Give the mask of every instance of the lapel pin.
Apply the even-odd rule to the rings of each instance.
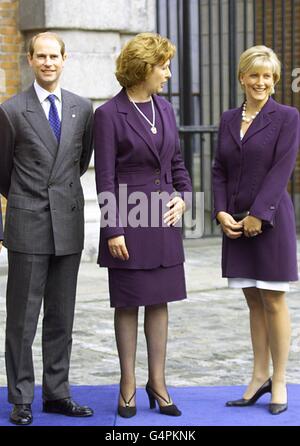
[[[72,118],[75,118],[77,116],[74,114],[72,114]]]

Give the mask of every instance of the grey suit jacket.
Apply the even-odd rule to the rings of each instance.
[[[80,177],[88,168],[92,152],[92,139],[93,109],[90,101],[62,89],[62,118],[61,137],[59,146],[36,94],[33,85],[27,90],[1,104],[0,109],[0,193],[8,198],[4,236],[4,244],[9,250],[32,254],[46,254],[67,255],[79,252],[83,249],[84,233],[84,200]]]

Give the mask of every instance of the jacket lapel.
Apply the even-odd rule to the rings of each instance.
[[[228,121],[228,126],[231,134],[236,143],[240,148],[241,146],[240,132],[241,122],[241,117],[242,107],[240,107],[234,112],[233,116],[229,122]]]
[[[143,125],[138,115],[137,114],[138,112],[134,110],[134,106],[130,102],[126,94],[125,89],[124,89],[116,96],[118,111],[126,114],[126,119],[128,123],[132,130],[142,138],[158,161],[160,164],[160,158],[154,143],[152,135],[150,131],[147,131],[146,127]]]
[[[167,103],[161,99],[158,95],[153,95],[154,105],[156,108],[156,115],[160,115],[158,117],[162,119],[163,135],[163,142],[161,148],[160,155],[159,155],[161,160],[167,151],[168,146],[168,142],[170,142],[170,137],[169,135],[173,136],[173,134],[177,135],[177,128],[173,129],[173,123],[168,120],[169,115],[166,110],[167,108]]]
[[[248,129],[244,137],[242,142],[243,144],[247,142],[248,140],[259,132],[266,128],[272,121],[272,120],[269,114],[276,110],[276,102],[270,97],[269,99]]]
[[[62,111],[61,132],[60,143],[58,147],[56,159],[51,174],[51,178],[53,178],[57,172],[58,168],[63,164],[64,157],[67,150],[72,140],[73,131],[76,120],[79,118],[77,111],[77,107],[76,103],[72,99],[72,95],[68,94],[68,92],[62,89]]]
[[[42,141],[44,145],[50,154],[55,158],[57,153],[57,148],[58,146],[56,138],[51,128],[48,120],[36,94],[33,85],[27,91],[27,101],[26,110],[23,114],[25,118],[34,130],[36,134]]]
[[[268,115],[276,110],[276,102],[270,97],[260,112],[249,127],[244,136],[241,142],[240,137],[240,133],[241,121],[242,107],[238,108],[234,113],[231,119],[228,123],[228,126],[233,138],[239,147],[246,143],[252,137],[267,127],[272,121],[272,118]]]

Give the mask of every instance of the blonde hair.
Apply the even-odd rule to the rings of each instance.
[[[28,52],[32,59],[34,52],[34,48],[36,40],[41,37],[50,38],[55,40],[59,43],[60,47],[61,55],[64,56],[65,52],[65,44],[61,37],[57,34],[53,32],[42,32],[33,36],[30,40],[28,46]]]
[[[176,49],[174,45],[167,38],[154,33],[140,33],[126,43],[116,61],[116,70],[115,74],[118,81],[122,87],[130,88],[146,80],[152,72],[155,65],[162,65],[174,56]]]
[[[240,76],[244,74],[251,70],[260,69],[266,67],[271,68],[273,75],[274,86],[279,82],[280,78],[281,68],[281,64],[277,56],[273,50],[263,45],[258,45],[249,48],[241,54],[238,67],[238,79],[241,84]]]

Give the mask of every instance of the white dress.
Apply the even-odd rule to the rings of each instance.
[[[289,282],[273,281],[263,281],[254,279],[244,278],[228,278],[228,287],[233,288],[242,288],[255,287],[261,289],[265,289],[275,291],[287,292],[290,288]],[[241,141],[244,136],[241,129],[240,134]]]

